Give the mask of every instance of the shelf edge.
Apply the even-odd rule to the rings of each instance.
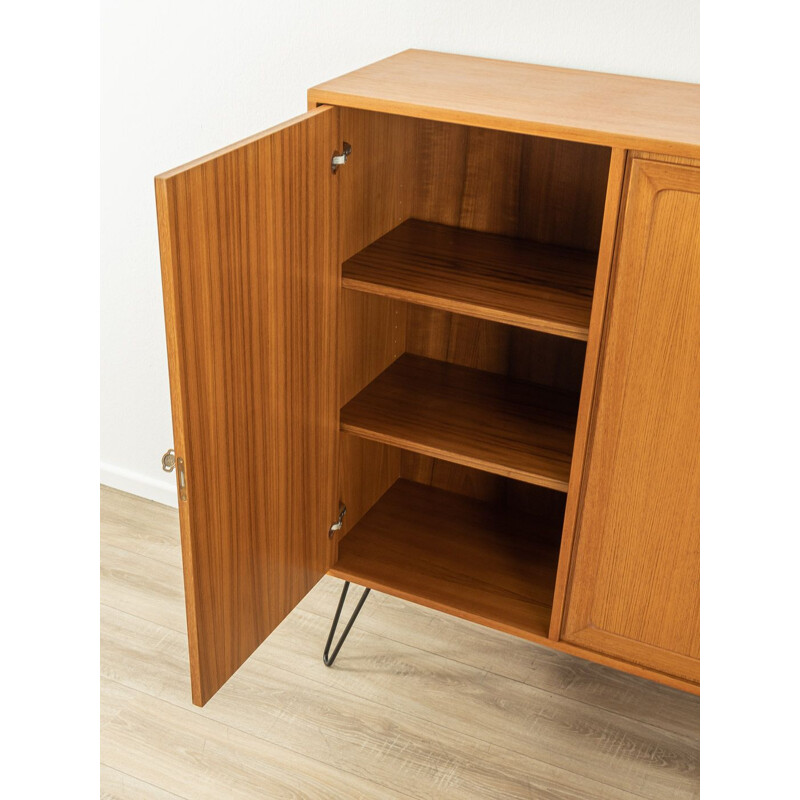
[[[523,471],[488,461],[455,453],[451,451],[364,428],[352,423],[340,422],[340,431],[354,435],[367,440],[390,445],[395,447],[442,460],[470,467],[504,477],[566,493],[568,489],[568,479],[561,480],[545,475]]]
[[[343,275],[341,286],[346,289],[416,304],[535,331],[581,341],[588,341],[589,327],[552,322],[537,317],[491,309],[490,307],[439,296],[430,295],[383,284],[368,281]]]

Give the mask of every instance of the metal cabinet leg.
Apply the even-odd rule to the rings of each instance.
[[[334,662],[359,613],[363,606],[370,591],[369,587],[365,589],[332,653],[330,653],[330,649],[342,611],[350,583],[349,581],[345,581],[326,644],[323,655],[323,663],[327,666],[331,666]]]

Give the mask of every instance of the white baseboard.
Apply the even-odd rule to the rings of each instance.
[[[163,481],[157,480],[135,472],[101,462],[100,467],[100,483],[110,487],[177,508],[177,490],[174,477],[170,476]]]

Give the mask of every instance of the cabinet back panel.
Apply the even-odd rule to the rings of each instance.
[[[495,504],[501,504],[505,502],[508,479],[486,472],[408,451],[402,451],[400,470],[401,477],[406,479]]]
[[[579,392],[586,349],[584,342],[545,334],[420,306],[409,304],[405,324],[405,350],[410,353],[525,380],[560,389]]]
[[[611,148],[426,120],[420,120],[344,107],[340,109],[342,138],[353,146],[352,156],[336,176],[340,183],[340,256],[344,261],[410,217],[485,232],[528,238],[539,242],[596,251],[599,246]]]
[[[419,219],[486,232],[533,239],[545,243],[596,251],[599,245],[610,156],[609,148],[424,120],[417,122],[416,177],[411,216]]]
[[[343,432],[340,436],[340,455],[342,468],[340,473],[341,499],[348,506],[339,540],[343,538],[396,480],[402,478],[489,503],[498,507],[517,510],[523,513],[558,521],[553,530],[558,531],[563,520],[565,497],[564,493],[524,483],[461,465],[403,450]]]
[[[403,450],[400,463],[400,477],[480,500],[535,516],[544,517],[562,522],[566,497],[564,493],[531,484],[524,483],[464,466]]]

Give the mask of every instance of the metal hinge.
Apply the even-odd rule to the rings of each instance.
[[[343,519],[347,511],[346,507],[342,502],[340,509],[338,517],[338,521],[334,523],[330,526],[328,534],[329,538],[333,538],[334,534],[342,529],[343,525]]]
[[[174,449],[170,449],[163,454],[161,462],[163,471],[170,473],[177,467],[177,480],[179,496],[180,500],[187,501],[187,483],[184,462],[182,458],[176,457]]]
[[[351,154],[352,148],[350,144],[346,142],[343,142],[343,152],[341,153],[335,151],[331,159],[331,171],[335,174],[338,167],[344,165]]]

